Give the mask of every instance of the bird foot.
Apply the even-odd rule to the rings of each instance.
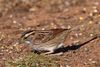
[[[43,55],[55,56],[59,56],[63,55],[63,52],[58,53],[54,53],[54,51],[50,52],[43,53]]]
[[[50,51],[42,54],[47,55],[49,55],[53,53],[54,53],[54,51]]]
[[[49,56],[60,56],[64,54],[63,52],[59,52],[61,53],[50,54]]]

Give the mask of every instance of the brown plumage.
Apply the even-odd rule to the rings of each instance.
[[[67,35],[68,29],[53,29],[49,30],[32,30],[24,32],[22,36],[21,37],[21,41],[25,43],[29,44],[29,45],[33,50],[34,51],[48,51],[48,53],[46,54],[52,53],[57,49],[62,48],[64,46],[64,42],[65,38]]]

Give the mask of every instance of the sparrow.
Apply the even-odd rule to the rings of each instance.
[[[20,37],[20,42],[23,43],[27,44],[31,47],[32,51],[34,51],[35,53],[35,51],[40,53],[45,52],[47,52],[43,54],[47,54],[45,55],[50,54],[51,54],[55,52],[57,49],[64,48],[64,44],[65,46],[64,42],[69,33],[74,30],[80,28],[77,26],[71,29],[57,29],[43,30],[30,30],[23,32],[21,38]],[[79,42],[81,41],[74,43],[75,44],[82,45],[88,42],[97,38],[100,38],[100,34],[96,35],[95,35],[87,40],[83,42]],[[63,53],[60,53],[57,55],[61,54]]]
[[[69,33],[75,30],[80,30],[83,26],[84,24],[84,27],[88,26],[88,24],[87,23],[83,23],[83,24],[81,24],[69,29],[63,29],[59,28],[61,29],[57,29],[43,30],[28,30],[23,32],[20,38],[19,43],[23,43],[27,44],[31,47],[33,51],[41,52],[46,51],[45,55],[46,54],[51,54],[55,52],[56,50],[64,47],[64,42]],[[83,44],[89,41],[96,39],[96,38],[100,38],[100,34],[95,34],[97,35],[93,35],[93,37],[88,40],[87,40],[84,42],[80,43],[80,42],[74,44]]]
[[[31,47],[33,51],[42,52],[47,52],[44,54],[51,54],[55,52],[56,50],[64,47],[64,42],[67,35],[68,29],[52,29],[48,30],[30,30],[26,31],[23,33],[22,34],[21,39],[20,37],[20,42],[26,43],[27,44]]]

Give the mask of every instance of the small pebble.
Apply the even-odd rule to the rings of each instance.
[[[74,37],[70,37],[71,41],[73,38]]]
[[[67,8],[63,10],[65,11],[63,12],[68,12],[70,10]]]
[[[66,6],[69,6],[70,4],[67,0],[65,3]]]
[[[93,36],[93,34],[90,34],[90,36]]]
[[[8,52],[10,50],[7,49],[4,51]]]
[[[54,23],[51,23],[51,26],[54,26]]]
[[[85,11],[88,9],[84,8],[82,9]]]
[[[86,13],[86,8],[83,8],[82,12],[85,13]]]
[[[97,9],[97,7],[95,6],[91,7],[94,9]]]
[[[84,27],[84,25],[81,25],[81,27]]]
[[[94,61],[91,61],[91,63],[93,63],[94,64],[98,62]]]
[[[89,63],[85,62],[83,63],[86,65]]]
[[[13,56],[12,59],[15,59]]]
[[[99,11],[96,9],[92,11],[95,13],[97,13]]]
[[[100,24],[100,22],[97,23]]]
[[[92,11],[90,14],[89,12],[89,16],[93,16],[93,15]]]
[[[17,24],[16,23],[18,22],[14,20],[13,23]]]
[[[97,13],[98,11],[96,6],[93,6],[93,13]]]
[[[83,33],[79,33],[80,37],[82,34]]]
[[[0,55],[3,55],[3,53],[0,53]]]
[[[10,54],[13,52],[11,51],[7,52]]]
[[[73,43],[77,45],[79,45],[80,40],[79,42],[79,40],[75,40]]]
[[[18,58],[21,60],[24,58],[20,57]]]
[[[13,49],[13,46],[8,47],[11,49]]]
[[[66,27],[69,29],[71,29],[71,26],[69,25]]]
[[[4,46],[1,46],[0,48],[3,49],[4,49]]]
[[[36,8],[30,8],[29,11],[32,12],[36,11]]]
[[[89,21],[89,24],[92,24],[93,22],[94,21]]]
[[[79,20],[83,20],[84,18],[80,16],[79,19]]]
[[[5,60],[7,59],[3,57],[2,59]]]
[[[72,66],[66,65],[66,67],[70,67]]]
[[[89,49],[88,48],[84,48],[85,51],[89,51]]]
[[[8,16],[11,18],[14,16],[12,14]]]
[[[75,36],[78,37],[79,36],[76,32]]]
[[[63,29],[67,28],[65,26],[61,25],[61,28]]]
[[[96,61],[94,61],[91,59],[88,60],[92,63],[96,63]]]
[[[26,28],[29,30],[31,30],[31,27]]]
[[[87,59],[90,61],[92,61],[92,59]]]
[[[45,30],[45,28],[42,28],[42,30]]]

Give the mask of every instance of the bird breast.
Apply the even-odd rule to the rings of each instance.
[[[54,51],[58,49],[63,47],[63,45],[65,44],[61,43],[57,45],[45,46],[33,46],[33,50],[40,51]]]

